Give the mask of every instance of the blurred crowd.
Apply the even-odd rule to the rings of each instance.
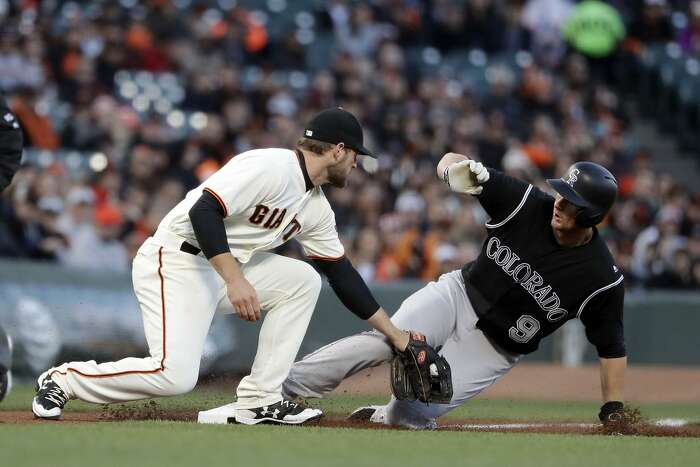
[[[631,122],[611,74],[597,72],[611,63],[576,53],[573,38],[562,33],[579,3],[567,0],[375,0],[370,2],[297,0],[239,1],[152,0],[148,1],[0,1],[0,87],[24,127],[27,150],[35,150],[0,199],[0,256],[38,259],[79,267],[127,272],[138,247],[177,202],[235,154],[256,147],[293,147],[305,122],[319,109],[339,105],[356,114],[366,127],[366,145],[381,155],[378,160],[363,159],[346,189],[326,189],[347,254],[367,280],[432,279],[473,259],[479,252],[487,216],[474,199],[452,195],[435,176],[435,164],[446,151],[460,152],[544,188],[544,178],[560,175],[574,160],[591,160],[607,166],[620,179],[621,197],[601,229],[625,275],[627,285],[687,289],[700,287],[700,196],[694,187],[679,186],[671,176],[654,171],[654,154],[636,144],[628,131]],[[610,1],[624,26],[616,50],[638,51],[653,41],[681,40],[690,52],[700,31],[700,3],[657,0]],[[422,50],[421,61],[477,48],[488,57],[507,53],[518,57],[517,67],[490,66],[483,86],[417,65],[410,51]],[[678,10],[686,12],[687,27],[664,29]],[[290,244],[283,253],[299,256],[298,247]]]

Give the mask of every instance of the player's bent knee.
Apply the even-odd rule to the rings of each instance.
[[[175,396],[191,392],[196,386],[198,379],[198,368],[196,371],[176,374],[177,373],[165,371],[164,376],[166,380],[160,389],[161,389],[161,396]]]
[[[299,269],[295,272],[302,285],[302,290],[306,291],[310,294],[317,296],[320,294],[322,283],[321,275],[310,265],[306,263],[301,263]]]

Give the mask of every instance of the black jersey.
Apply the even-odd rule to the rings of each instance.
[[[608,249],[594,227],[592,239],[584,245],[569,248],[560,246],[556,241],[550,224],[554,205],[554,198],[533,186],[490,169],[490,179],[483,184],[483,191],[477,198],[491,218],[486,224],[488,236],[478,257],[462,269],[467,293],[479,318],[477,325],[495,343],[512,353],[527,354],[536,350],[542,338],[552,333],[569,319],[580,318],[584,325],[589,341],[596,346],[599,356],[605,358],[625,357],[622,316],[624,297],[623,278]]]

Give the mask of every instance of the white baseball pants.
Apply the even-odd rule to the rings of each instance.
[[[451,366],[453,385],[453,398],[449,404],[426,404],[419,401],[400,401],[392,397],[386,408],[385,423],[420,428],[431,428],[435,426],[437,418],[477,395],[500,378],[516,364],[520,356],[497,349],[475,325],[478,319],[466,294],[461,272],[457,270],[441,276],[437,282],[432,282],[406,299],[392,318],[393,324],[402,329],[419,331],[426,336],[428,344],[434,347],[443,346],[440,353],[445,356]],[[294,364],[282,388],[286,396],[320,397],[336,388],[342,380],[364,369],[388,362],[393,356],[391,347],[382,334],[375,331],[360,333],[337,341],[325,346]]]
[[[178,250],[184,239],[172,234],[158,235],[143,244],[134,260],[132,274],[134,290],[140,306],[150,356],[143,358],[126,358],[119,361],[98,364],[94,361],[66,363],[49,370],[49,374],[70,397],[94,403],[110,403],[186,393],[196,385],[203,346],[215,312],[234,313],[233,307],[227,299],[225,283],[201,254],[197,256]],[[310,265],[301,261],[270,253],[260,252],[253,255],[248,263],[240,265],[243,274],[255,289],[265,315],[259,338],[257,352],[251,373],[240,382],[237,392],[239,408],[251,408],[272,404],[281,400],[281,386],[295,358],[305,333],[321,289],[321,278]]]

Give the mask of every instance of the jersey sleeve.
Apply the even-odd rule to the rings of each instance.
[[[239,158],[235,157],[203,183],[203,191],[212,195],[222,207],[225,217],[243,213],[260,202],[273,196],[282,190],[284,182],[277,167],[273,165],[261,163],[260,158],[244,157]]]
[[[592,297],[587,304],[585,301],[579,313],[579,317],[584,325],[588,340],[596,347],[599,358],[617,358],[626,356],[623,320],[624,294],[624,288],[621,275],[614,285]]]
[[[302,246],[304,253],[309,259],[328,260],[337,260],[342,258],[345,254],[344,247],[340,241],[336,227],[335,216],[333,211],[325,196],[321,195],[313,208],[312,212],[317,213],[317,222],[307,227],[303,226],[302,231],[296,238]]]
[[[482,184],[484,190],[476,197],[490,218],[486,225],[489,228],[494,228],[502,226],[518,213],[523,206],[533,186],[522,181],[504,174],[493,169],[488,169],[490,175],[489,180]]]

